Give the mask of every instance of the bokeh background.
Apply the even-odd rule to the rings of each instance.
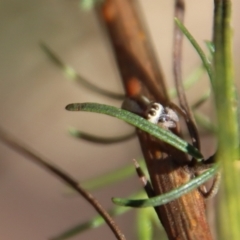
[[[112,118],[95,114],[67,112],[64,108],[68,103],[77,102],[94,102],[105,103],[120,107],[121,103],[95,93],[68,80],[58,68],[52,63],[41,49],[39,43],[44,42],[56,52],[67,63],[92,82],[101,87],[117,92],[123,92],[122,86],[110,47],[93,11],[84,11],[79,8],[79,1],[53,0],[21,0],[0,0],[0,126],[46,158],[50,160],[76,178],[82,181],[131,163],[131,158],[141,158],[140,149],[136,138],[120,144],[104,145],[98,145],[75,139],[68,134],[67,129],[70,126],[98,135],[109,136],[121,135],[132,130],[130,126]],[[80,197],[65,197],[66,188],[60,181],[22,156],[0,143],[0,238],[6,240],[39,240],[48,239],[69,227],[89,219],[95,215],[94,210]],[[173,1],[148,1],[140,0],[140,5],[156,50],[169,86],[172,86],[172,51]],[[186,19],[185,24],[196,39],[204,48],[204,40],[211,40],[213,1],[203,0],[187,0],[186,5]],[[104,206],[112,207],[110,200],[112,196],[128,196],[140,187],[137,177],[133,177],[113,187],[93,192]],[[184,43],[183,77],[188,76],[200,63],[199,58],[186,39]],[[235,0],[233,4],[234,12],[234,53],[236,69],[235,75],[237,80],[240,74],[239,64],[240,48],[238,25],[240,2]],[[128,239],[136,239],[135,234],[134,217],[134,211],[116,219]],[[102,227],[78,236],[72,239],[115,239],[107,227]],[[208,88],[207,77],[187,92],[190,102],[195,100]],[[209,154],[213,152],[215,144],[211,144],[211,140],[204,138],[204,144],[208,146],[204,153]],[[212,110],[205,105],[202,110],[210,116]]]

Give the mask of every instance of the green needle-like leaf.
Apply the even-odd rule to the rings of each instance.
[[[45,43],[41,43],[40,46],[54,64],[60,68],[69,79],[73,80],[89,89],[93,91],[108,97],[111,98],[118,100],[123,100],[124,98],[124,94],[120,94],[109,91],[97,86],[86,79],[77,73],[74,69],[63,62]]]
[[[206,40],[205,43],[208,49],[210,54],[213,55],[215,51],[215,47],[212,41],[210,41]]]
[[[191,105],[192,110],[194,110],[198,108],[208,100],[210,96],[211,92],[209,89],[208,91],[203,94],[202,95],[196,102]]]
[[[138,209],[137,214],[136,220],[137,222],[137,232],[138,238],[136,239],[143,240],[153,240],[155,230],[158,230],[156,231],[158,238],[159,239],[164,240],[168,239],[166,238],[166,234],[162,226],[159,221],[159,219],[154,209],[155,208],[141,208],[143,209]],[[140,196],[138,197],[142,197],[144,196]]]
[[[199,186],[201,185],[215,175],[218,170],[219,172],[219,165],[216,164],[211,168],[199,176],[195,178],[189,182],[167,193],[163,194],[159,196],[148,199],[141,199],[135,200],[129,199],[113,198],[112,201],[116,204],[121,206],[125,206],[139,208],[149,207],[153,207],[165,204],[182,196],[182,195],[187,193]]]
[[[105,222],[103,218],[99,215],[98,215],[91,220],[83,223],[78,224],[71,228],[63,232],[57,236],[52,238],[50,239],[52,240],[63,240],[68,239],[77,235],[87,230],[95,228],[102,226]],[[132,209],[130,208],[125,208],[117,206],[118,207],[114,207],[112,210],[108,211],[109,215],[111,216],[115,216],[122,215]]]
[[[132,165],[134,164],[127,164],[129,165],[111,171],[104,174],[85,181],[83,182],[81,182],[81,186],[83,186],[85,190],[92,191],[101,188],[109,186],[121,181],[125,180],[132,176],[136,174],[136,171],[134,166]],[[142,169],[146,169],[145,163],[143,159],[139,159],[138,162]],[[71,187],[68,192],[65,194],[72,194],[74,191]]]
[[[59,235],[52,238],[50,239],[53,240],[63,240],[71,238],[87,230],[94,229],[92,228],[97,228],[101,226],[106,223],[105,222],[104,219],[99,215],[97,215],[89,221],[83,222],[85,223],[80,223],[70,228],[59,234]],[[131,210],[133,208],[127,208],[119,206],[116,206],[114,207],[108,211],[109,215],[112,217],[121,215]],[[132,195],[132,197],[139,197],[143,195],[143,193],[142,191],[138,193]]]
[[[77,138],[92,142],[92,143],[105,144],[112,144],[122,142],[128,140],[132,138],[137,135],[136,134],[135,131],[128,134],[122,136],[112,137],[102,137],[94,135],[88,134],[90,133],[83,132],[71,127],[70,129],[69,127],[69,133],[76,138]]]
[[[103,175],[90,180],[88,180],[82,183],[82,186],[86,189],[91,191],[97,189],[111,185],[112,185],[117,182],[119,182],[125,180],[130,177],[137,173],[133,164],[130,164],[126,166],[110,172]],[[146,168],[143,160],[141,160],[138,162],[143,169],[145,169]]]
[[[120,119],[136,127],[167,143],[175,147],[183,152],[188,153],[199,161],[201,161],[203,158],[202,154],[198,150],[188,143],[180,138],[169,131],[161,128],[155,124],[151,123],[145,119],[139,116],[128,111],[111,106],[95,103],[74,103],[66,106],[66,109],[70,111],[84,111],[91,112],[100,113],[112,116]]]
[[[147,209],[142,209],[138,211],[137,212],[137,217],[136,219],[137,223],[137,227],[138,239],[141,240],[152,240],[153,238],[153,225],[151,217],[152,217],[151,214],[155,214],[156,215],[153,208],[145,208]]]
[[[191,43],[197,52],[201,59],[203,64],[206,69],[209,76],[211,83],[213,79],[212,68],[212,67],[209,60],[206,56],[204,52],[201,48],[197,42],[184,25],[176,18],[175,17],[175,21],[176,23],[183,33]]]
[[[104,1],[105,0],[80,0],[80,8],[86,11],[91,10],[95,5],[100,3]]]
[[[213,123],[207,116],[195,111],[194,112],[194,117],[196,121],[199,126],[200,127],[201,127],[205,130],[207,130],[207,132],[212,133],[217,133],[217,129],[216,125],[213,124]]]
[[[194,70],[187,78],[184,82],[183,80],[183,85],[185,90],[187,90],[193,86],[196,82],[198,82],[205,72],[206,71],[203,65],[198,66],[195,70],[194,68]],[[168,93],[171,98],[175,98],[177,95],[177,93],[176,88],[171,88],[168,92]]]

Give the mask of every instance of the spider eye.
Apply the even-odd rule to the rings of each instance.
[[[159,124],[166,128],[172,128],[176,127],[176,122],[180,121],[177,115],[172,109],[168,108],[169,107],[164,108],[160,103],[155,102],[150,104],[147,110],[147,120],[155,124]]]
[[[151,123],[157,124],[162,113],[164,109],[162,105],[158,103],[154,102],[155,103],[150,104],[149,108],[147,110],[147,117],[148,121],[153,122]]]
[[[149,115],[151,116],[155,116],[156,115],[156,111],[152,109],[149,111]]]
[[[152,108],[156,110],[159,110],[160,109],[159,105],[161,105],[157,103],[153,103]],[[161,106],[162,108],[162,105]]]

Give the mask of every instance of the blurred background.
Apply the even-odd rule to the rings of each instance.
[[[123,89],[109,44],[97,20],[94,11],[85,11],[79,8],[79,1],[53,0],[21,0],[1,0],[0,7],[0,126],[15,136],[22,142],[41,155],[45,157],[74,177],[82,181],[100,175],[127,164],[132,164],[132,159],[141,157],[139,145],[136,138],[120,144],[104,145],[94,144],[75,139],[69,135],[67,129],[71,126],[89,133],[110,137],[130,132],[132,128],[121,121],[105,116],[94,114],[70,112],[65,111],[65,105],[74,102],[92,102],[105,103],[120,107],[121,103],[95,93],[68,80],[63,74],[49,59],[39,46],[40,42],[44,42],[67,63],[83,76],[100,87],[116,92],[122,93]],[[70,197],[64,195],[66,188],[60,181],[41,168],[22,156],[0,143],[0,238],[6,240],[40,240],[47,239],[76,224],[86,221],[95,215],[95,211],[80,196]],[[172,87],[172,53],[173,1],[148,1],[140,0],[140,5],[150,33],[157,54],[168,83],[168,87]],[[189,0],[186,3],[186,17],[185,24],[192,34],[205,49],[204,40],[211,40],[213,2],[206,0],[201,1]],[[113,187],[93,192],[93,193],[106,208],[112,207],[111,196],[126,197],[140,188],[139,180],[135,176]],[[200,64],[200,60],[190,43],[184,40],[183,78],[187,76]],[[136,239],[134,222],[134,211],[116,219],[128,239]],[[105,226],[85,233],[72,239],[101,239],[115,239],[108,228]],[[207,77],[187,92],[190,102],[196,100],[208,86]],[[240,64],[240,35],[237,27],[233,30],[234,40],[234,47],[235,67]],[[214,152],[214,147],[209,138],[205,138],[203,145],[209,145],[204,151],[206,155]],[[233,23],[236,27],[239,20],[238,11],[234,10]],[[240,2],[235,0],[232,5],[234,9],[240,9]],[[207,114],[211,114],[211,109],[205,106],[201,109]],[[235,74],[237,80],[240,74],[240,70],[237,66]]]

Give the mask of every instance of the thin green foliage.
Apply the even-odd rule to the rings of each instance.
[[[159,222],[159,218],[158,218],[156,213],[154,209],[152,208],[142,208],[144,209],[139,209],[137,212],[136,222],[137,228],[137,239],[142,240],[152,240],[154,236],[155,228],[157,228],[158,232],[158,240],[160,236],[162,240],[166,239],[161,237],[163,236],[161,235],[166,235],[165,232]]]
[[[153,229],[153,225],[151,220],[151,216],[156,213],[153,213],[151,212],[155,210],[151,208],[146,208],[148,209],[140,209],[143,211],[139,211],[137,214],[136,223],[137,221],[137,227],[138,239],[141,240],[152,240],[153,238],[153,233],[154,233]],[[150,209],[150,213],[148,212]]]
[[[94,190],[108,186],[113,184],[127,179],[132,176],[136,173],[136,171],[133,165],[134,164],[132,164],[117,169],[110,172],[86,181],[82,182],[81,185],[87,190],[93,191]],[[146,169],[146,167],[143,159],[142,159],[137,162],[140,164],[141,168]]]
[[[209,76],[210,81],[212,82],[213,79],[212,68],[210,61],[207,57],[204,52],[201,48],[200,46],[194,38],[183,24],[176,18],[175,17],[175,21],[178,26],[181,30],[182,32],[187,38],[191,43],[192,45],[195,49],[201,59],[203,64],[206,69],[207,72]]]
[[[184,89],[187,90],[190,88],[198,82],[205,72],[206,71],[203,65],[198,66],[195,70],[194,68],[194,70],[183,82]],[[168,93],[171,98],[175,98],[177,95],[177,93],[176,88],[171,88],[168,92]]]
[[[182,196],[182,195],[187,193],[206,182],[207,181],[215,175],[219,170],[219,165],[216,164],[211,168],[197,177],[193,179],[189,182],[167,193],[148,199],[141,199],[135,200],[129,199],[113,198],[112,201],[116,204],[122,206],[129,206],[137,208],[153,207],[165,204]]]
[[[194,147],[171,132],[160,127],[139,116],[128,111],[111,106],[95,103],[74,103],[66,106],[66,109],[70,111],[83,111],[99,113],[109,115],[120,119],[142,130],[163,141],[175,147],[181,151],[189,154],[195,158],[199,161],[203,160],[202,154]]]
[[[88,80],[83,77],[78,73],[70,66],[69,66],[61,60],[59,56],[44,43],[41,43],[40,45],[42,49],[53,63],[61,69],[67,78],[72,80],[93,91],[108,97],[113,98],[117,100],[123,100],[125,95],[121,94],[115,93],[101,88],[92,83]],[[202,64],[201,66],[197,67],[189,77],[183,82],[184,88],[186,90],[193,86],[196,82],[198,82],[201,77],[205,72],[205,68]],[[168,91],[169,96],[172,98],[176,97],[176,88],[173,88]]]
[[[196,110],[198,108],[208,100],[210,96],[211,92],[212,91],[208,90],[206,92],[202,94],[202,95],[196,102],[191,105],[192,110]]]
[[[108,97],[112,99],[121,100],[125,99],[124,98],[124,94],[116,93],[106,90],[97,86],[86,79],[80,75],[71,67],[66,64],[48,47],[45,43],[41,43],[40,46],[52,62],[62,70],[68,79],[75,81],[82,86],[83,86],[95,92]]]
[[[69,133],[76,138],[77,138],[92,142],[92,143],[105,144],[110,144],[119,143],[130,139],[136,136],[136,135],[135,131],[125,135],[113,137],[105,137],[93,135],[89,134],[90,133],[83,132],[71,127],[71,128],[68,129]]]
[[[216,126],[207,116],[200,113],[196,111],[193,112],[195,120],[199,127],[203,128],[202,129],[207,131],[207,133],[215,133],[217,132],[217,128]]]
[[[82,223],[76,225],[67,230],[64,231],[57,236],[56,236],[50,239],[52,240],[63,240],[71,238],[87,230],[93,229],[101,226],[106,223],[105,222],[104,219],[99,215],[97,215],[89,221]],[[115,207],[108,211],[109,215],[112,217],[116,216],[121,215],[131,210],[131,208],[127,208],[118,206],[115,206]]]
[[[210,41],[206,40],[205,43],[207,47],[207,50],[208,48],[210,55],[211,53],[211,57],[212,57],[215,51],[215,47],[212,41]]]
[[[150,236],[153,236],[153,225],[158,227],[159,229],[160,227],[159,221],[155,212],[153,209],[147,208],[149,209],[142,209],[137,212],[137,219],[140,219],[137,223],[137,230],[139,238],[139,239],[146,240],[151,240]],[[58,235],[50,239],[53,240],[65,240],[73,237],[87,230],[93,229],[101,226],[106,223],[105,222],[103,218],[99,215],[97,215],[89,221],[83,222],[85,223],[80,223],[64,231]],[[126,213],[133,209],[120,206],[116,206],[109,210],[108,212],[111,217],[115,217]],[[141,191],[141,192],[138,193],[131,196],[132,197],[144,197],[142,196],[146,194]]]
[[[92,9],[95,5],[100,3],[104,1],[105,0],[80,0],[79,5],[80,3],[80,8],[83,10],[87,11]]]
[[[73,178],[59,168],[55,166],[51,162],[37,154],[27,146],[22,143],[10,135],[4,130],[0,128],[0,140],[5,144],[24,156],[33,162],[46,170],[70,187],[71,187],[93,207],[101,216],[108,225],[110,229],[117,239],[122,240],[126,239],[119,228],[115,223],[113,219],[97,200],[95,199],[93,195],[83,189],[79,183]]]
[[[215,124],[209,118],[209,117],[197,111],[198,108],[207,101],[210,96],[211,92],[209,89],[208,91],[201,96],[191,107],[193,111],[194,117],[195,120],[198,125],[199,126],[205,130],[209,133],[216,133],[217,129]]]

